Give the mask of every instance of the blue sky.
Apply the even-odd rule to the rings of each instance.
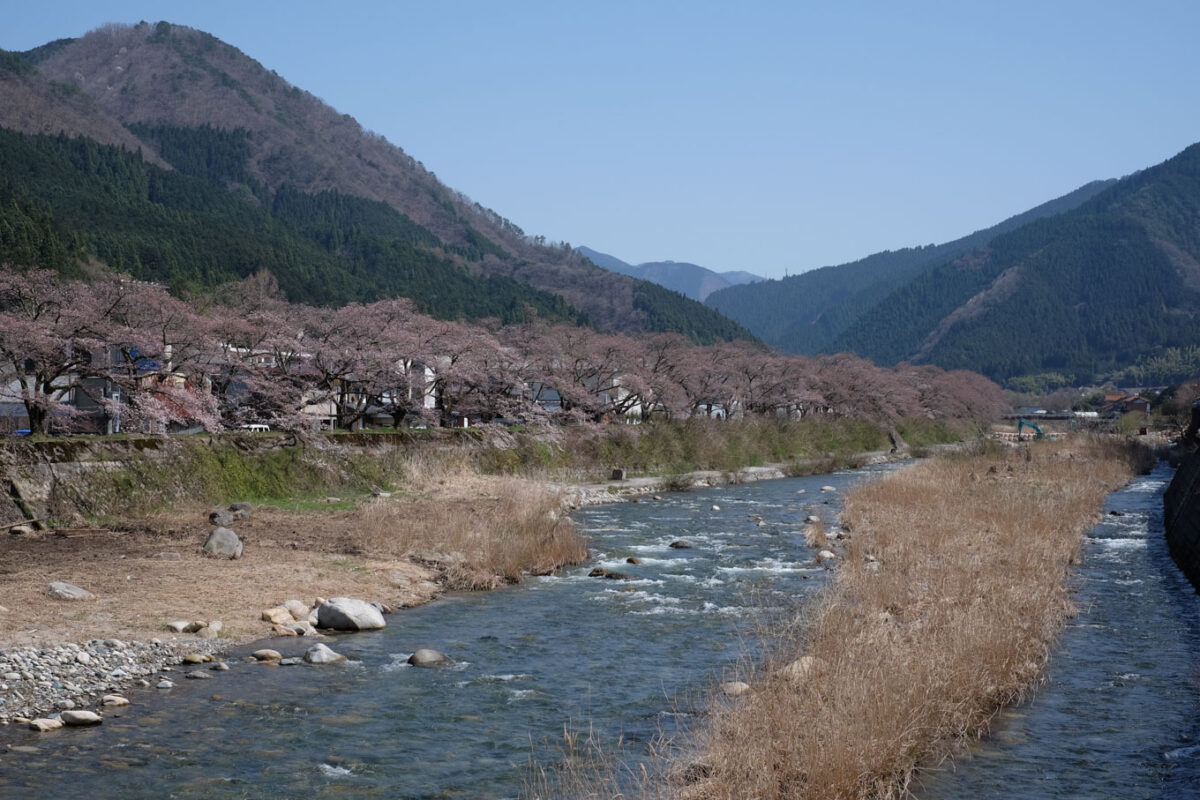
[[[739,2],[397,2],[234,2],[172,3],[45,0],[8,9],[0,34],[0,47],[19,51],[111,22],[168,21],[209,31],[404,148],[448,184],[516,222],[529,233],[592,247],[631,262],[670,259],[775,276],[846,261],[880,250],[952,240],[1099,178],[1117,177],[1164,160],[1200,138],[1200,50],[1193,41],[1200,24],[1200,2]]]

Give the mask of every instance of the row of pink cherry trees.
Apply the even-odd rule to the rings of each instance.
[[[443,422],[452,418],[587,421],[645,416],[837,414],[884,420],[908,416],[965,417],[997,413],[1003,405],[998,387],[980,376],[925,366],[884,369],[850,355],[810,358],[783,355],[743,342],[700,347],[677,335],[617,336],[571,326],[534,325],[497,327],[438,320],[416,313],[408,301],[392,300],[327,309],[283,303],[268,276],[252,278],[206,299],[185,303],[155,285],[107,276],[88,282],[65,280],[52,273],[3,271],[0,284],[0,402],[23,404],[33,430],[68,429],[83,405],[121,418],[125,429],[161,430],[171,425],[200,425],[212,431],[256,421],[291,430],[312,429],[319,409],[327,409],[339,428],[382,416],[397,424],[416,415]]]

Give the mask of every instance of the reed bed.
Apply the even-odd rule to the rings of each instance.
[[[1146,465],[1131,447],[1115,441],[1083,440],[1068,444],[1046,443],[1016,450],[927,460],[857,489],[848,496],[842,523],[851,536],[837,576],[822,596],[771,632],[768,656],[744,678],[754,687],[748,695],[715,699],[712,716],[666,779],[645,787],[646,796],[741,800],[752,798],[906,798],[916,768],[942,759],[965,741],[982,735],[999,708],[1021,700],[1042,676],[1050,648],[1072,609],[1069,580],[1085,531],[1098,517],[1105,496]]]
[[[374,555],[410,556],[439,568],[445,585],[457,589],[486,589],[520,581],[523,574],[546,574],[562,566],[587,560],[587,543],[569,518],[562,513],[563,499],[544,482],[509,476],[491,476],[478,474],[466,453],[445,452],[411,455],[405,467],[410,495],[388,498],[364,510],[359,541],[365,552]]]

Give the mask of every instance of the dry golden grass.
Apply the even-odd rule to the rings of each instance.
[[[690,757],[701,779],[667,781],[651,794],[712,800],[759,798],[904,798],[915,768],[949,754],[958,743],[984,733],[995,711],[1019,699],[1039,680],[1053,641],[1072,610],[1067,579],[1086,529],[1097,520],[1104,496],[1129,480],[1134,466],[1129,450],[1113,442],[1075,441],[1069,444],[1044,443],[1017,451],[925,461],[855,490],[847,498],[843,521],[853,538],[835,582],[804,614],[775,632],[772,652],[751,679],[752,693],[716,703],[708,729],[699,735]]]
[[[127,520],[120,529],[7,537],[0,555],[0,603],[9,610],[0,614],[0,648],[21,644],[50,644],[86,638],[148,638],[162,635],[167,621],[178,619],[221,619],[225,625],[223,635],[232,641],[255,638],[268,633],[260,611],[294,597],[310,603],[317,596],[355,596],[403,607],[426,602],[445,588],[488,588],[586,558],[586,544],[568,519],[559,515],[559,498],[542,483],[478,475],[465,455],[454,450],[416,455],[403,466],[409,477],[395,493],[349,509],[300,511],[267,506],[255,507],[250,518],[235,525],[246,546],[243,558],[233,561],[207,559],[199,551],[209,529],[208,506],[176,508],[145,519]],[[94,592],[100,599],[84,604],[46,602],[46,584],[52,580],[69,580]]]
[[[480,475],[460,453],[416,454],[406,469],[413,498],[390,498],[364,511],[359,541],[367,555],[407,556],[438,567],[448,588],[484,589],[519,580],[524,573],[544,574],[567,564],[580,563],[587,558],[586,540],[578,533],[572,521],[561,513],[562,498],[545,483],[516,477]],[[421,511],[414,521],[414,503]]]

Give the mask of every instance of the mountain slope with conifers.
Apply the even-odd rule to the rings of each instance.
[[[988,245],[925,272],[885,298],[829,345],[829,350],[847,349],[886,365],[908,360],[979,371],[997,380],[1051,373],[1070,383],[1085,382],[1174,349],[1190,348],[1200,341],[1200,147],[1194,144],[1173,158],[1116,182],[1072,211],[1042,219],[992,239]]]
[[[768,344],[789,352],[811,355],[830,350],[835,340],[891,293],[921,273],[984,245],[1000,233],[1016,229],[1034,220],[1058,214],[1076,207],[1114,182],[1096,181],[993,226],[948,243],[881,252],[847,264],[820,268],[782,279],[731,287],[713,293],[706,300],[706,304],[742,324]]]
[[[569,319],[620,332],[679,330],[702,342],[752,337],[746,330],[702,305],[595,267],[565,244],[554,247],[444,185],[418,161],[231,46],[206,33],[164,23],[105,26],[78,39],[61,39],[23,54],[2,54],[0,73],[0,127],[49,137],[4,138],[9,163],[31,156],[47,160],[0,176],[0,220],[28,231],[36,218],[77,257],[96,257],[115,268],[174,285],[206,285],[264,267],[274,273],[291,299],[331,304],[393,295],[411,296],[424,311],[441,316]],[[109,196],[101,188],[106,168],[123,174]],[[141,167],[100,145],[115,145],[142,156]],[[68,143],[72,135],[94,140],[90,144]]]

